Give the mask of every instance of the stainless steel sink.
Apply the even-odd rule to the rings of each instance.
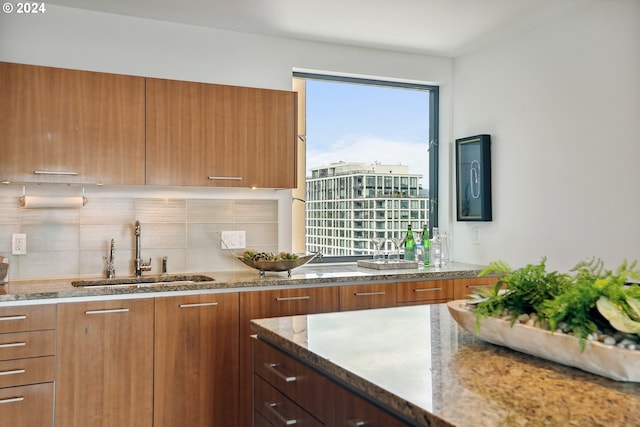
[[[103,288],[136,288],[160,286],[170,286],[187,285],[200,282],[208,282],[216,280],[211,277],[203,275],[156,275],[154,276],[145,276],[138,278],[133,277],[104,279],[84,280],[71,281],[72,286],[77,287],[88,287],[96,289]]]

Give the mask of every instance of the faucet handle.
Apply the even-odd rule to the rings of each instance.
[[[140,262],[140,267],[141,271],[150,271],[151,269],[152,260],[150,257],[148,262],[147,260],[146,262],[142,260]]]

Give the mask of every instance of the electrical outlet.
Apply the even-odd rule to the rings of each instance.
[[[478,227],[474,227],[472,230],[472,243],[476,245],[479,245],[480,243],[480,228]]]
[[[221,249],[246,249],[246,231],[221,231]]]
[[[23,255],[27,254],[27,238],[26,234],[22,233],[23,234],[12,234],[12,255]]]

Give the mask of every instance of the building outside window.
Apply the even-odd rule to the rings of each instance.
[[[294,88],[299,94],[299,131],[305,163],[305,185],[294,190],[293,231],[295,249],[296,234],[305,251],[323,253],[325,258],[370,256],[374,249],[373,238],[387,238],[387,249],[393,249],[390,239],[404,236],[409,224],[417,231],[426,223],[430,228],[437,225],[437,87],[394,82],[386,82],[301,73],[294,73]],[[295,200],[304,201],[304,206],[298,206],[296,216]]]

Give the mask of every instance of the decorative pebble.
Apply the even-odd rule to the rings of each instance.
[[[616,344],[616,342],[615,338],[610,336],[606,336],[603,341],[604,344],[606,345],[610,345],[612,346]]]

